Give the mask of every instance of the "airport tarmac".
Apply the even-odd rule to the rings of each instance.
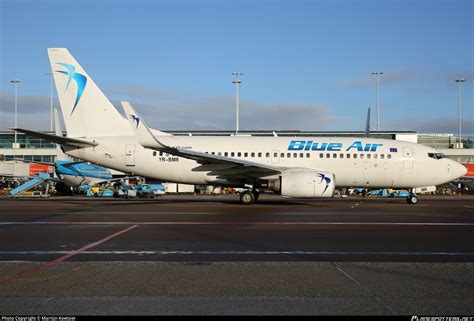
[[[420,204],[410,205],[404,199],[360,198],[305,200],[263,195],[257,205],[241,206],[236,196],[166,196],[151,200],[91,199],[72,197],[59,197],[48,199],[0,199],[0,314],[266,314],[370,314],[443,315],[460,316],[474,314],[474,196],[420,196]]]

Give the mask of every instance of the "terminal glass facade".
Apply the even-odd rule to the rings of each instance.
[[[48,141],[23,134],[17,133],[17,141],[20,145],[20,148],[37,149],[46,149],[55,148],[56,144],[49,142]],[[14,141],[14,133],[0,133],[0,149],[7,149],[12,148]]]

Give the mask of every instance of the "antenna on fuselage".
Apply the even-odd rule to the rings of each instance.
[[[370,134],[370,114],[371,108],[369,107],[367,112],[367,116],[366,120],[364,136],[366,138],[368,138]]]

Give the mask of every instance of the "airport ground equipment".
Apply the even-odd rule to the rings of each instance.
[[[10,191],[10,195],[13,197],[30,196],[49,197],[49,190],[50,182],[55,180],[49,174],[39,173],[35,175],[35,177],[25,183]],[[34,189],[41,185],[41,184],[45,184],[44,189],[36,191],[31,191]],[[33,193],[27,193],[32,192]]]
[[[111,189],[107,188],[103,188],[99,186],[95,186],[88,188],[86,191],[86,196],[91,197],[113,197],[114,195],[114,191]]]
[[[136,189],[137,193],[137,196],[143,198],[151,198],[165,194],[165,186],[162,184],[139,184]]]

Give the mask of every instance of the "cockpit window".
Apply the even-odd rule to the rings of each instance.
[[[442,159],[447,157],[442,153],[428,153],[428,157],[435,159]]]

